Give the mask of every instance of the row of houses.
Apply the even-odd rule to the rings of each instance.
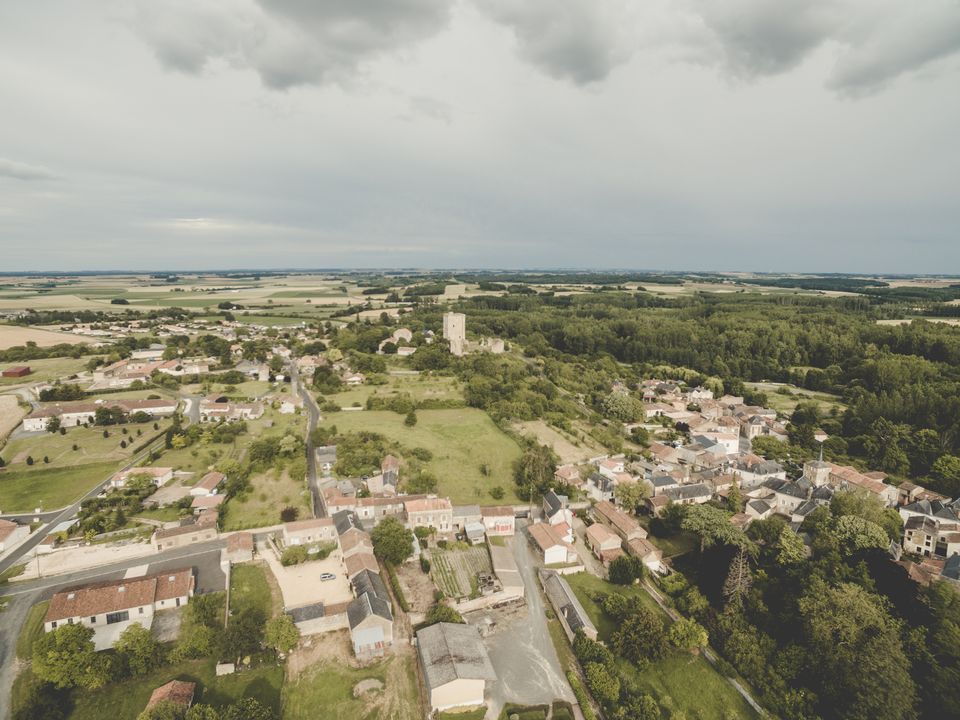
[[[128,415],[143,413],[152,417],[166,417],[174,414],[179,404],[178,400],[163,399],[143,400],[122,399],[118,400],[99,400],[90,402],[53,403],[44,405],[28,414],[23,420],[23,430],[29,432],[38,432],[47,430],[48,424],[52,418],[59,418],[60,426],[66,428],[92,424],[99,409],[118,409]]]

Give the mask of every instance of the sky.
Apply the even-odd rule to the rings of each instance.
[[[210,268],[560,268],[738,270],[782,272],[960,273],[960,0],[161,0],[34,0],[0,3],[0,270],[176,270]]]

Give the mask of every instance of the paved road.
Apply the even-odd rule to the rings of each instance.
[[[227,544],[224,539],[213,541],[176,549],[140,558],[132,558],[116,564],[36,580],[11,583],[1,588],[9,602],[6,609],[0,616],[0,718],[8,718],[10,711],[10,695],[16,669],[15,647],[19,631],[27,619],[30,607],[52,596],[54,592],[69,586],[90,582],[120,579],[128,569],[149,563],[149,571],[156,572],[188,564],[197,567],[198,589],[202,591],[217,589],[217,582],[222,587],[222,573],[219,567],[220,550]]]
[[[497,718],[503,706],[507,701],[528,704],[549,703],[558,699],[575,702],[550,636],[545,613],[544,602],[537,576],[537,563],[519,523],[516,535],[508,540],[525,585],[526,608],[508,620],[485,640],[492,663],[497,670],[497,679],[491,686],[487,717]],[[478,619],[483,617],[484,613],[478,613]]]
[[[313,500],[313,512],[315,517],[322,517],[325,513],[320,488],[318,482],[316,456],[315,450],[312,440],[312,434],[320,420],[320,411],[309,391],[300,380],[299,373],[295,362],[290,363],[291,385],[292,392],[301,396],[308,414],[308,425],[306,442],[307,464],[307,475],[308,485],[311,491]]]

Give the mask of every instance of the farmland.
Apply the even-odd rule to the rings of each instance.
[[[84,342],[83,338],[78,337],[77,335],[29,327],[5,325],[0,325],[0,351],[15,346],[24,345],[28,342],[33,342],[39,347],[47,347],[63,343],[72,344]]]
[[[38,507],[49,510],[66,506],[103,481],[117,468],[117,464],[107,462],[48,469],[44,467],[33,469],[16,470],[6,469],[0,472],[0,507],[5,512],[14,512],[31,511]]]
[[[430,451],[433,456],[425,468],[439,479],[439,494],[449,497],[454,504],[489,502],[489,489],[500,485],[505,492],[502,503],[517,503],[512,476],[512,462],[520,456],[520,449],[516,442],[500,430],[485,412],[474,408],[460,408],[445,410],[417,410],[418,423],[411,428],[404,424],[404,416],[388,411],[369,411],[333,413],[325,416],[322,426],[336,426],[339,432],[366,430],[382,434],[408,448],[422,447]],[[487,475],[480,470],[484,463],[488,469]]]
[[[0,386],[20,385],[34,382],[49,381],[70,376],[84,371],[86,365],[92,356],[88,356],[80,358],[71,358],[67,357],[33,360],[14,363],[0,363],[0,367],[4,368],[11,365],[28,365],[32,371],[30,375],[18,378],[0,378]]]

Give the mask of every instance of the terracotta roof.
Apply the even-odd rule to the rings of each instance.
[[[167,701],[179,705],[189,706],[192,703],[195,691],[195,683],[177,680],[173,680],[153,690],[146,707],[149,709],[161,702]]]
[[[444,498],[428,498],[414,500],[406,499],[404,502],[404,507],[408,513],[415,512],[452,510],[452,505],[448,499]]]
[[[332,518],[311,518],[308,519],[290,522],[284,525],[284,531],[288,533],[327,527],[332,527],[334,524]]]
[[[627,542],[627,546],[631,553],[640,558],[644,558],[651,554],[662,557],[662,552],[648,540],[640,538],[635,538]]]
[[[546,523],[536,523],[528,527],[528,531],[530,535],[542,550],[545,551],[557,545],[567,546],[567,544],[552,526]]]
[[[515,512],[513,508],[509,506],[494,506],[492,507],[481,507],[480,511],[482,517],[503,517],[508,516],[513,517],[515,516]]]
[[[193,585],[193,570],[189,568],[149,576],[97,583],[56,593],[52,598],[44,622],[56,621],[74,617],[87,617],[150,605],[156,601],[189,595]]]
[[[346,552],[360,545],[364,545],[372,548],[372,542],[368,534],[359,530],[350,531],[341,535],[340,539],[341,551]]]
[[[379,574],[380,570],[379,566],[375,557],[372,553],[361,552],[353,555],[345,559],[344,563],[348,577],[351,578],[364,570],[368,570]]]
[[[620,541],[620,537],[604,525],[600,523],[595,523],[587,528],[586,535],[588,540],[594,545],[601,545],[611,540],[616,541],[619,547]]]
[[[210,495],[208,496],[204,496],[194,497],[191,503],[191,507],[195,509],[207,510],[218,507],[226,500],[226,496],[222,495]]]
[[[194,585],[193,569],[187,568],[163,573],[158,573],[154,576],[156,580],[156,586],[155,601],[171,599],[190,595]]]
[[[598,513],[611,525],[619,530],[625,535],[642,528],[636,520],[617,508],[608,501],[601,501],[594,506],[594,510]]]
[[[0,541],[4,540],[12,534],[19,526],[18,524],[4,519],[0,519]]]
[[[253,550],[254,544],[253,535],[248,532],[238,532],[229,536],[227,542],[227,551],[230,552],[241,550]]]
[[[224,474],[217,471],[211,471],[204,475],[195,487],[211,491],[217,488],[226,478]]]

